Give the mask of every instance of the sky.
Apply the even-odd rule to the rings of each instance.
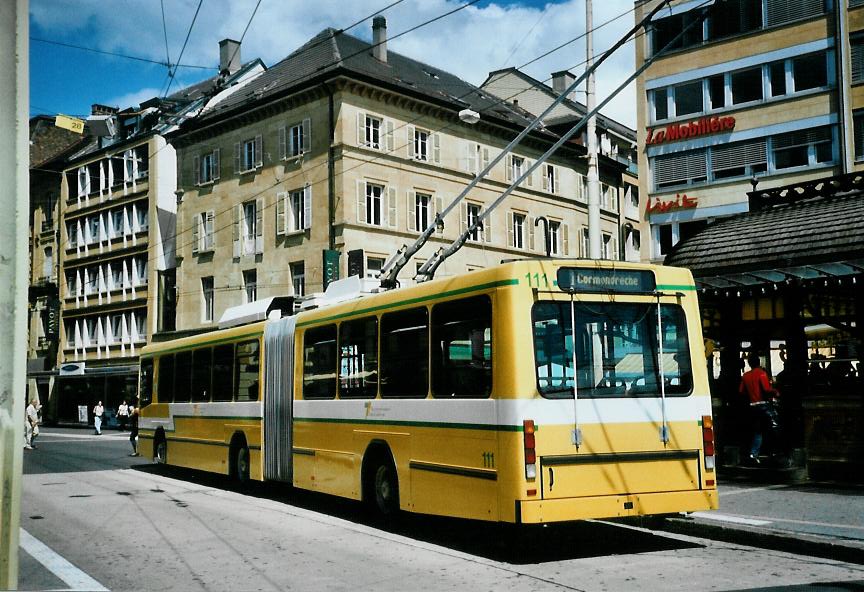
[[[30,114],[87,116],[93,102],[126,109],[164,93],[169,83],[171,92],[216,74],[219,61],[218,41],[225,38],[242,39],[241,58],[245,62],[258,57],[270,67],[326,27],[345,29],[364,18],[346,33],[371,41],[371,16],[380,11],[387,19],[388,38],[455,9],[470,0],[232,0],[30,0]],[[389,49],[447,71],[479,87],[490,71],[516,66],[540,81],[548,81],[552,72],[568,69],[578,76],[584,70],[585,52],[584,37],[526,66],[543,54],[586,33],[585,0],[483,0],[387,43]],[[608,48],[634,25],[633,0],[598,0],[594,2],[595,55]],[[597,102],[609,96],[634,69],[634,46],[632,40],[597,70]],[[635,90],[632,84],[604,107],[603,114],[635,128]],[[68,44],[133,57],[137,60],[72,48]],[[182,55],[173,81],[165,63],[176,63]],[[200,1],[200,10],[189,32]],[[576,96],[584,103],[584,92]]]

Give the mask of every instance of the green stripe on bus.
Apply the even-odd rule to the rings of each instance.
[[[166,349],[161,349],[156,352],[150,352],[140,356],[144,359],[151,358],[156,356],[180,351],[198,349],[198,348],[214,346],[226,343],[243,341],[251,337],[259,337],[263,334],[263,330],[246,333],[204,342],[197,342],[193,344]],[[165,342],[158,342],[150,345],[158,345]]]
[[[292,420],[296,423],[323,423],[346,424],[381,425],[408,427],[441,428],[447,428],[467,430],[499,431],[506,432],[523,432],[523,426],[478,424],[464,423],[431,422],[415,421],[381,420],[357,419],[325,418],[302,418],[296,417]]]
[[[667,284],[659,284],[656,287],[656,291],[682,290],[683,291],[696,291],[697,289],[695,285],[689,285]]]
[[[499,287],[518,285],[520,280],[516,278],[497,281],[428,295],[399,301],[388,304],[376,306],[314,320],[307,321],[297,324],[297,327],[303,327],[309,325],[333,321],[352,316],[365,314],[402,306],[421,303],[448,297],[458,295]]]

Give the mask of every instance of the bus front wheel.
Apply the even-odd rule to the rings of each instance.
[[[377,466],[374,472],[374,498],[376,507],[379,513],[384,516],[392,516],[398,512],[399,508],[399,501],[398,478],[395,469],[391,463],[387,462],[383,462]]]

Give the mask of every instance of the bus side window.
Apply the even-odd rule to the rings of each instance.
[[[339,398],[376,398],[378,385],[378,372],[377,347],[378,321],[375,316],[341,323],[339,330]]]
[[[214,347],[213,357],[212,378],[212,400],[221,402],[232,401],[233,397],[234,383],[233,373],[234,369],[234,344],[223,344]]]
[[[235,401],[255,401],[259,400],[259,344],[258,340],[237,343],[236,356],[235,380],[236,378]]]
[[[192,372],[192,402],[209,402],[211,395],[211,377],[212,355],[212,348],[207,348],[198,349],[193,351]]]
[[[428,308],[423,307],[383,315],[381,321],[381,397],[386,398],[424,398],[428,396],[429,386]]]
[[[479,296],[438,304],[432,308],[432,393],[437,398],[487,398],[492,392],[492,345],[491,337],[492,319],[492,305],[489,296]]]
[[[189,402],[191,397],[192,351],[183,351],[177,353],[175,359],[174,399],[174,402]]]
[[[169,403],[173,401],[174,393],[174,354],[165,354],[159,357],[158,368],[158,380],[157,389],[158,401],[161,403]]]
[[[309,329],[304,333],[303,356],[304,367],[303,376],[303,398],[310,399],[331,399],[336,397],[336,361],[337,357],[336,336],[336,325],[328,325]]]
[[[139,397],[138,406],[143,407],[148,406],[152,401],[154,360],[151,358],[143,358],[140,363],[139,386]]]

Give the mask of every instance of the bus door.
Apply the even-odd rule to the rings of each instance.
[[[273,321],[268,321],[265,328],[265,360],[264,431],[264,479],[291,483],[293,478],[292,451],[294,341],[296,318],[292,316]]]

